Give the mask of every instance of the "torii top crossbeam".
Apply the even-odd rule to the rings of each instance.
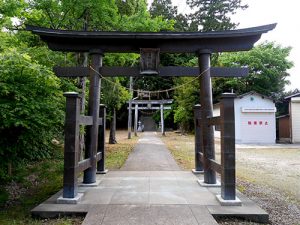
[[[267,25],[243,29],[223,31],[203,32],[114,32],[92,31],[74,31],[50,29],[27,25],[26,29],[38,35],[48,44],[49,48],[55,51],[82,52],[88,52],[94,49],[99,49],[104,52],[116,52],[120,53],[125,52],[140,52],[140,48],[159,48],[160,52],[169,53],[194,53],[202,49],[206,49],[212,52],[220,52],[237,51],[250,50],[253,46],[255,42],[259,40],[262,34],[274,29],[276,24]]]

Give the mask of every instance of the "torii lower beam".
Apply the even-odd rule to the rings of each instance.
[[[187,67],[169,66],[167,67],[163,67],[159,68],[159,76],[163,77],[174,76],[186,76],[195,77],[199,76],[199,67]],[[127,76],[141,76],[139,67],[102,67],[99,73],[104,77]],[[243,77],[249,75],[249,69],[245,67],[239,68],[214,67],[213,67],[211,67],[210,70],[211,77]],[[90,68],[86,67],[54,67],[53,72],[59,77],[83,77],[88,76]]]

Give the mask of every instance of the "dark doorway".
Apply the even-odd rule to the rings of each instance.
[[[154,120],[151,116],[141,116],[141,121],[144,126],[144,131],[156,131],[157,129],[157,125]]]

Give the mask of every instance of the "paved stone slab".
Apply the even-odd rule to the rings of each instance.
[[[219,203],[216,198],[214,194],[213,194],[207,190],[202,190],[204,191],[188,191],[184,192],[184,196],[188,204],[203,205],[219,205]]]
[[[149,211],[150,206],[146,206],[126,205],[109,205],[105,216],[101,225],[148,225],[152,224],[153,221],[150,215],[150,209]]]
[[[130,225],[200,225],[213,225],[217,224],[214,219],[209,213],[205,207],[195,207],[192,209],[186,205],[151,205],[146,206],[126,205],[119,205],[111,206],[111,205],[106,208],[103,206],[99,208],[95,208],[90,211],[86,217],[83,224],[86,225]],[[198,214],[195,217],[194,214]]]
[[[102,223],[107,210],[108,205],[97,205],[97,206],[90,209],[85,218],[82,224],[83,225],[101,225]]]
[[[180,188],[178,183],[176,179],[172,180],[165,180],[167,179],[162,180],[150,179],[150,192],[156,192],[163,191],[161,192],[168,191],[180,191]]]
[[[175,173],[174,172],[176,171],[150,171],[149,173],[149,177],[151,178],[160,179],[158,178],[165,179],[176,179]]]
[[[209,212],[207,208],[203,206],[195,205],[190,206],[191,211],[192,209],[193,214],[195,217],[199,225],[218,225],[218,224],[213,217]]]
[[[51,204],[43,203],[31,210],[31,213],[33,217],[46,218],[53,218],[61,216],[75,215],[80,216],[84,216],[89,212],[91,205],[89,204],[78,204],[74,205],[70,204],[59,204],[55,203]]]
[[[152,205],[150,209],[152,211],[150,212],[153,222],[150,224],[161,225],[198,225],[198,223],[191,210],[188,205],[167,205],[169,206],[163,205]],[[212,222],[215,221],[212,217]],[[204,212],[207,213],[209,212]]]
[[[109,204],[111,201],[112,197],[116,192],[116,190],[110,189],[104,189],[106,190],[100,189],[92,189],[85,193],[85,194],[81,202],[81,204],[89,204],[93,205],[102,204]]]
[[[133,205],[140,204],[144,205],[149,203],[149,192],[137,192],[119,191],[121,192],[116,192],[113,196],[110,202],[110,204],[124,204]]]
[[[161,192],[150,192],[150,204],[187,204],[187,201],[183,192],[159,191]]]
[[[269,219],[269,215],[264,210],[259,207],[254,203],[253,203],[245,202],[247,203],[242,203],[242,206],[222,206],[218,205],[214,206],[207,206],[208,209],[210,213],[216,217],[225,217],[223,216],[232,217],[238,217],[250,220],[254,222],[264,223],[268,223]]]
[[[123,179],[120,184],[120,185],[122,188],[122,190],[132,192],[149,192],[149,179]]]

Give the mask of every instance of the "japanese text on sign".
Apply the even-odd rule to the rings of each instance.
[[[268,121],[248,121],[248,125],[258,125],[263,126],[264,125],[265,126],[269,125]]]

